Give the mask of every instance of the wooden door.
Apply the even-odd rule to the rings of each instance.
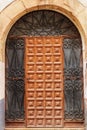
[[[26,45],[25,58],[25,78],[26,98],[26,121],[27,127],[63,127],[63,120],[64,116],[63,105],[63,63],[62,44],[62,38],[60,37],[51,37],[45,36],[47,37],[29,37],[25,38]]]

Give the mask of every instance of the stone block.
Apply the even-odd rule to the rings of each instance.
[[[12,19],[19,16],[20,15],[21,17],[21,13],[23,15],[22,11],[23,12],[26,13],[26,9],[24,5],[20,0],[15,0],[17,1],[12,2],[11,6],[9,6],[6,8],[7,9],[2,12],[11,19]]]
[[[0,37],[2,34],[5,30],[5,29],[9,24],[11,20],[11,19],[2,12],[0,15]],[[1,36],[0,38],[1,40]]]
[[[21,0],[24,4],[27,9],[32,8],[30,7],[36,8],[34,7],[44,6],[44,7],[48,5],[50,6],[50,5],[54,6],[52,5],[61,5],[62,7],[63,1],[64,0],[33,0],[35,1],[28,0],[24,1],[26,0]]]

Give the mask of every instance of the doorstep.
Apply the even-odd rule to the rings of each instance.
[[[83,128],[5,128],[5,130],[86,130]]]

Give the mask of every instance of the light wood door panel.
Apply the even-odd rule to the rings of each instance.
[[[47,37],[29,37],[25,38],[26,45],[25,58],[25,78],[26,98],[26,121],[27,127],[63,127],[63,120],[64,116],[63,105],[63,62],[62,41],[62,37],[51,37],[45,36]]]

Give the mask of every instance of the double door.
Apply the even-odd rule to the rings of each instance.
[[[26,45],[25,46],[25,77],[26,105],[26,121],[27,127],[63,127],[64,113],[63,102],[63,65],[63,60],[62,41],[62,37],[27,37],[25,40]]]

